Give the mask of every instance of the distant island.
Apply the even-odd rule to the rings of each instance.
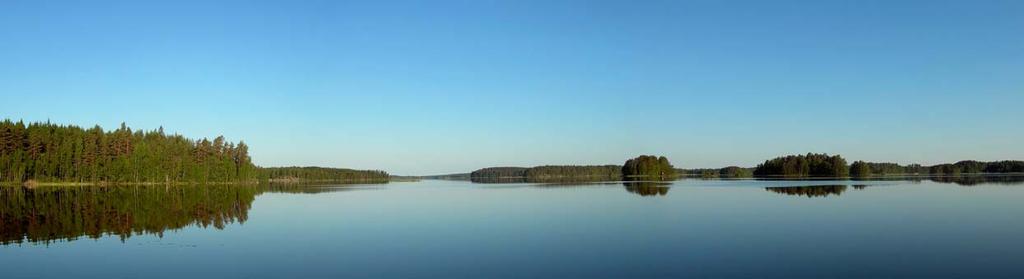
[[[563,181],[607,181],[630,180],[668,180],[677,178],[676,170],[665,156],[643,155],[629,160],[622,165],[587,165],[583,166],[571,165],[551,165],[531,167],[493,167],[480,169],[470,173],[470,180],[481,182],[512,182],[516,180],[524,180],[528,182]]]
[[[0,183],[48,184],[163,183],[272,183],[334,182],[387,182],[389,175],[384,171],[305,167],[264,168],[254,165],[248,153],[249,146],[242,142],[228,142],[221,135],[213,139],[191,139],[177,134],[167,135],[162,128],[149,131],[133,130],[122,123],[118,129],[107,131],[98,126],[86,129],[72,125],[59,125],[48,122],[25,124],[21,121],[0,120]]]
[[[841,155],[809,153],[804,155],[790,155],[777,157],[751,168],[732,166],[716,169],[674,169],[666,157],[642,156],[630,160],[617,171],[615,165],[589,166],[494,167],[480,169],[469,174],[462,174],[431,177],[435,179],[447,179],[454,176],[464,180],[467,175],[471,180],[482,182],[543,182],[556,179],[565,180],[629,180],[628,178],[652,178],[656,180],[670,179],[678,176],[698,178],[773,178],[790,179],[813,178],[845,178],[860,179],[873,177],[923,175],[999,174],[1014,173],[1024,173],[1024,161],[1014,161],[1010,160],[987,162],[969,160],[931,166],[923,166],[919,164],[901,165],[893,163],[876,163],[857,161],[849,165]]]

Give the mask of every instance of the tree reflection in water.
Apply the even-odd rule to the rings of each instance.
[[[776,193],[788,195],[801,196],[805,196],[810,198],[817,197],[826,197],[832,195],[838,196],[847,189],[847,185],[824,185],[820,186],[808,186],[786,187],[766,187],[765,190]]]
[[[62,240],[69,241],[84,236],[95,239],[108,235],[119,235],[123,241],[133,235],[150,234],[161,236],[164,231],[180,229],[189,226],[224,228],[227,224],[246,222],[249,209],[259,190],[254,186],[241,186],[208,185],[204,186],[126,186],[104,187],[43,187],[32,189],[17,187],[0,187],[0,244],[23,243],[48,243]]]
[[[634,182],[623,182],[623,185],[628,192],[642,196],[666,196],[670,189],[669,185],[672,185],[669,183],[660,182],[640,181],[636,181]]]
[[[951,183],[962,186],[973,186],[987,184],[1003,185],[1007,186],[1024,184],[1024,175],[958,175],[956,176],[934,176],[927,178],[932,181],[939,183]]]

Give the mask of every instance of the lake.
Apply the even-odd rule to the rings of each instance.
[[[150,186],[2,189],[0,263],[4,278],[57,277],[207,277],[211,278],[436,277],[452,278],[513,277],[653,278],[658,277],[810,278],[827,277],[1024,277],[1024,185],[1024,176],[855,181],[805,180],[681,180],[668,183],[487,183],[431,180],[370,185],[342,185],[307,187],[225,186]]]

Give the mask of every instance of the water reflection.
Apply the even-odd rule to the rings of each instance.
[[[939,176],[929,177],[929,180],[940,183],[951,183],[963,186],[973,186],[985,184],[1010,185],[1017,185],[1024,184],[1024,176],[1018,175],[962,175],[958,176]]]
[[[354,184],[348,185],[344,184],[338,185],[305,185],[285,184],[259,185],[259,193],[278,193],[301,194],[313,194],[350,191],[367,190],[372,190],[383,189],[376,186],[370,186],[378,184]]]
[[[529,183],[525,177],[499,177],[501,178],[493,177],[473,177],[469,180],[474,183],[489,184],[493,184],[516,183]]]
[[[623,182],[623,185],[628,192],[642,196],[666,196],[670,188],[670,183],[659,182],[639,181],[634,182]]]
[[[847,185],[823,185],[821,186],[807,186],[785,187],[766,187],[765,190],[776,193],[781,194],[797,196],[805,196],[810,198],[819,197],[827,197],[831,195],[839,196],[843,192],[847,190]]]
[[[41,187],[33,189],[18,187],[0,187],[0,245],[16,243],[43,243],[72,240],[82,237],[95,238],[111,235],[118,236],[123,240],[135,235],[148,234],[161,236],[165,230],[176,230],[190,226],[222,228],[229,224],[245,222],[255,197],[263,193],[317,194],[321,193],[385,188],[367,185],[288,185],[240,186],[206,185],[178,186],[51,187]],[[596,185],[622,185],[627,193],[647,197],[665,197],[672,187],[688,187],[686,181],[668,182],[640,181],[617,182],[576,180],[557,180],[495,179],[475,183],[543,183],[527,187],[590,187]],[[722,182],[730,186],[756,186],[772,193],[813,198],[839,196],[849,189],[847,185],[810,185],[790,187],[774,187],[782,183],[800,184],[793,182],[744,180]],[[965,186],[986,185],[1024,185],[1024,176],[1018,175],[988,176],[974,175],[901,178],[908,182],[931,181]],[[871,182],[852,182],[852,189],[865,190]],[[821,182],[831,184],[848,182]]]
[[[123,240],[135,234],[152,234],[161,236],[164,231],[178,229],[192,225],[222,229],[226,224],[246,222],[250,207],[258,191],[257,187],[235,186],[127,186],[105,187],[44,187],[33,189],[18,187],[0,187],[0,223],[3,228],[0,232],[0,244],[7,244],[27,242],[34,243],[47,243],[60,240],[73,240],[83,236],[95,239],[108,235],[118,235]]]

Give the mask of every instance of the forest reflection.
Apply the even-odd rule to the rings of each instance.
[[[658,182],[642,181],[636,181],[634,182],[623,182],[623,185],[628,192],[642,196],[665,196],[669,192],[671,183]]]
[[[164,231],[180,229],[191,226],[222,229],[228,224],[245,222],[248,218],[248,213],[256,196],[263,193],[300,193],[313,194],[331,192],[373,189],[359,186],[261,185],[214,185],[130,186],[122,185],[102,187],[0,187],[0,245],[23,243],[49,243],[53,241],[69,241],[84,237],[95,239],[110,235],[119,236],[123,241],[134,235],[153,235],[162,236]]]
[[[474,183],[489,184],[521,183],[542,183],[556,185],[554,184],[567,185],[586,185],[593,182],[617,182],[619,179],[609,180],[608,178],[598,177],[571,177],[549,178],[538,178],[516,177],[502,177],[498,178],[494,177],[474,177],[469,180]]]
[[[0,187],[0,223],[3,229],[0,233],[0,244],[23,243],[47,243],[60,240],[74,240],[83,236],[95,239],[108,235],[120,236],[123,241],[133,235],[150,234],[161,236],[164,231],[180,229],[189,226],[223,228],[228,224],[246,222],[252,202],[260,190],[254,186],[207,186],[127,186],[105,187],[42,187],[34,189],[19,187]]]
[[[962,186],[973,186],[990,184],[995,185],[1003,185],[1008,186],[1024,184],[1024,176],[1020,175],[961,175],[957,176],[941,176],[929,177],[928,179],[934,182],[941,183],[951,183]]]
[[[797,196],[805,196],[810,198],[817,197],[827,197],[833,195],[839,196],[842,193],[847,190],[847,185],[823,185],[821,186],[807,186],[785,187],[766,187],[765,190],[776,193],[781,194]],[[863,185],[857,185],[863,187]]]

